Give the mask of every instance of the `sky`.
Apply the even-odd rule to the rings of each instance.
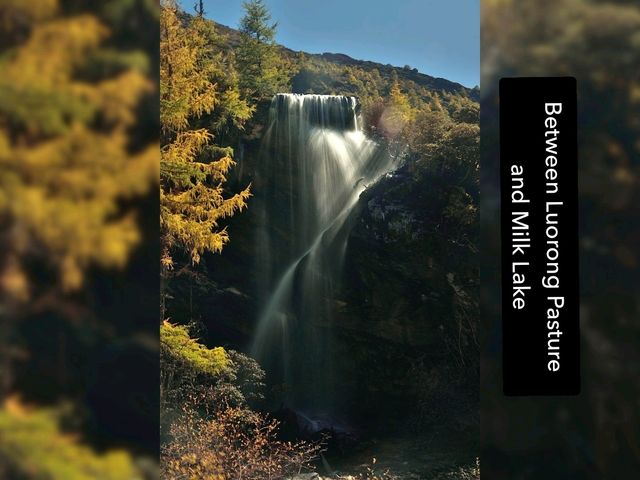
[[[343,53],[360,60],[367,60],[398,66],[409,65],[428,75],[445,78],[472,87],[479,84],[479,67],[480,43],[479,30],[480,0],[264,0],[271,12],[273,20],[278,22],[277,42],[293,50],[300,50],[311,53]],[[236,29],[243,14],[242,0],[204,0],[206,17]],[[196,0],[182,0],[182,7],[190,12]]]

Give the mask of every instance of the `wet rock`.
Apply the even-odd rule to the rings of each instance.
[[[314,472],[310,472],[312,473],[301,473],[289,478],[288,480],[322,480],[318,473]]]

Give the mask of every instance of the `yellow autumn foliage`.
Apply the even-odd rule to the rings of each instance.
[[[95,286],[96,272],[113,278],[130,277],[125,270],[148,227],[141,222],[141,204],[151,196],[159,180],[159,156],[158,133],[145,125],[157,118],[151,105],[159,87],[150,71],[154,58],[137,43],[131,52],[129,25],[149,25],[157,15],[149,0],[142,0],[137,7],[127,0],[103,2],[65,2],[57,0],[3,0],[0,4],[0,242],[0,363],[2,367],[0,391],[0,478],[32,478],[57,480],[120,479],[132,480],[143,478],[133,459],[141,454],[128,452],[125,434],[118,438],[118,450],[108,449],[113,433],[101,430],[99,409],[91,404],[87,373],[100,371],[97,354],[69,372],[66,361],[90,344],[96,350],[116,347],[126,333],[113,321],[116,314],[100,312],[91,301],[101,292]],[[42,317],[66,322],[53,334],[36,329],[23,333]],[[39,385],[27,394],[34,404],[27,407],[14,400],[26,383]],[[134,424],[142,415],[133,408],[125,420]],[[64,400],[66,414],[50,404]],[[51,358],[39,342],[58,352]],[[117,392],[126,399],[128,390]],[[37,364],[37,371],[24,366]]]
[[[52,409],[29,409],[15,399],[10,399],[0,411],[0,478],[44,478],[54,480],[92,480],[98,478],[105,480],[142,480],[142,475],[137,470],[129,454],[122,450],[114,450],[98,453],[79,442],[75,436],[62,431],[59,426],[59,412]]]
[[[252,111],[242,102],[233,88],[220,90],[214,79],[216,72],[222,71],[222,57],[211,55],[206,36],[213,34],[212,26],[201,18],[194,18],[185,28],[179,17],[180,12],[172,2],[166,2],[161,11],[160,81],[160,116],[162,133],[161,162],[161,218],[162,264],[166,271],[173,267],[173,250],[178,249],[187,252],[192,264],[198,263],[203,252],[220,252],[229,239],[226,228],[219,222],[244,209],[250,194],[249,187],[230,197],[224,195],[224,185],[227,172],[235,163],[231,156],[232,150],[214,146],[213,125],[199,126],[198,121],[205,115],[211,115],[218,106],[230,117],[242,120]]]
[[[0,26],[6,35],[12,27],[11,19],[22,14],[33,23],[25,39],[0,58],[0,104],[0,212],[4,261],[0,262],[0,277],[7,280],[0,283],[11,298],[27,299],[29,282],[15,280],[29,275],[23,271],[25,259],[33,257],[48,264],[55,271],[63,290],[73,290],[82,286],[86,269],[96,264],[107,268],[124,266],[132,249],[140,239],[136,218],[120,206],[123,200],[146,193],[157,180],[158,170],[157,144],[132,151],[130,129],[136,120],[136,110],[143,96],[151,92],[155,86],[139,70],[125,69],[112,76],[97,79],[86,76],[92,58],[101,52],[103,42],[109,38],[110,32],[97,18],[89,14],[63,16],[55,1],[40,0],[35,2],[10,2],[2,7]]]

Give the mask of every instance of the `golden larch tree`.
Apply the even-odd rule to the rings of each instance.
[[[174,3],[168,2],[163,5],[161,16],[161,43],[160,47],[161,89],[160,105],[161,109],[161,215],[160,219],[162,256],[161,261],[165,274],[174,267],[173,253],[177,249],[188,252],[192,264],[197,264],[205,251],[220,252],[229,239],[226,227],[220,225],[220,221],[245,208],[250,194],[249,187],[231,196],[225,196],[224,187],[229,170],[234,164],[231,148],[223,148],[213,144],[213,131],[198,120],[212,113],[220,101],[230,95],[230,90],[221,90],[214,80],[215,74],[220,68],[211,52],[206,33],[207,20],[196,16],[184,27],[180,12]],[[243,104],[245,118],[253,111]]]

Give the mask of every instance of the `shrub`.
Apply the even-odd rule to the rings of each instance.
[[[219,347],[209,348],[190,336],[188,327],[165,322],[160,327],[161,348],[160,355],[161,381],[161,404],[163,409],[182,404],[186,398],[197,397],[210,405],[223,403],[238,407],[246,407],[251,402],[262,399],[263,382],[265,374],[256,361],[241,353]]]
[[[161,345],[163,356],[167,363],[179,364],[185,370],[189,370],[197,374],[212,375],[218,374],[228,366],[228,358],[223,348],[221,347],[210,349],[190,337],[186,326],[174,325],[166,321],[161,325],[160,334]]]
[[[278,421],[268,419],[265,415],[233,407],[221,408],[204,417],[196,406],[202,402],[196,401],[187,403],[182,410],[182,415],[171,427],[171,441],[164,445],[161,452],[162,477],[168,480],[198,478],[234,480],[278,480],[310,468],[312,463],[321,451],[321,445],[316,443],[300,442],[295,443],[279,441],[276,437]]]

